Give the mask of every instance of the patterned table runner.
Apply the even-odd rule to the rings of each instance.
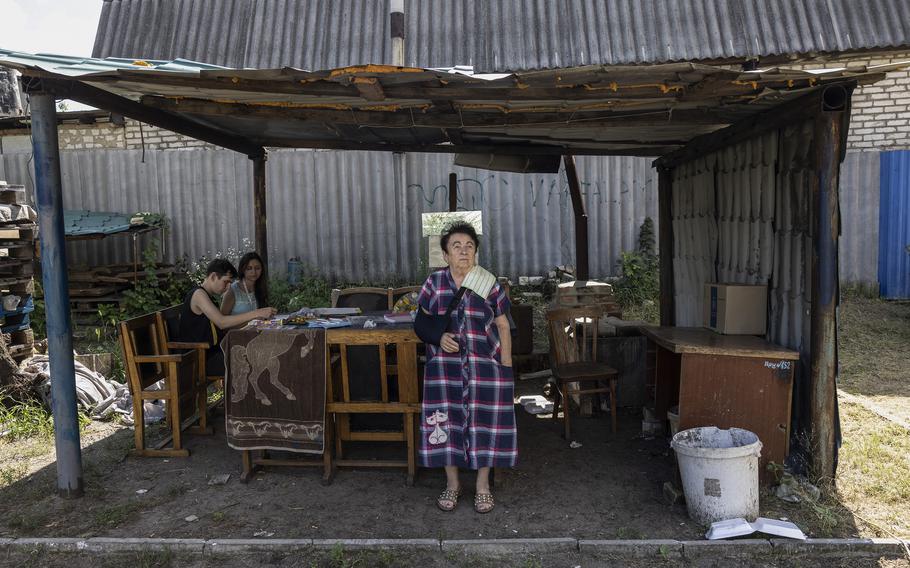
[[[225,357],[226,369],[225,406],[227,441],[230,447],[241,450],[258,449],[271,449],[320,454],[324,451],[326,356],[325,329],[292,329],[272,330],[230,330],[221,344]]]

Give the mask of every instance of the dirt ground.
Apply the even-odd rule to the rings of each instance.
[[[221,423],[214,436],[186,436],[191,457],[166,459],[126,457],[132,442],[132,430],[103,423],[92,423],[85,437],[84,461],[86,497],[68,501],[53,495],[56,471],[49,455],[39,459],[48,465],[0,490],[0,536],[97,536],[195,538],[432,538],[449,539],[563,537],[595,539],[702,539],[703,529],[688,518],[683,506],[664,503],[661,485],[674,477],[674,464],[666,438],[642,438],[639,413],[622,412],[618,434],[610,434],[607,416],[576,420],[573,435],[583,446],[571,449],[559,434],[561,426],[518,409],[520,464],[515,470],[498,470],[495,479],[496,509],[488,515],[478,515],[471,509],[471,491],[453,514],[437,510],[433,501],[445,482],[441,471],[420,469],[415,486],[406,487],[404,471],[375,469],[340,469],[330,487],[320,484],[320,470],[311,468],[269,469],[256,476],[247,486],[239,482],[240,454],[226,446]],[[789,517],[814,536],[858,536],[859,529],[848,522],[822,534],[813,530],[814,518],[807,512],[763,494],[762,502],[769,514]],[[519,382],[519,394],[540,392],[542,381]],[[226,486],[208,485],[209,478],[226,472],[232,475]],[[7,453],[3,459],[28,459],[28,451],[17,456]],[[472,478],[465,472],[463,483],[471,489]]]
[[[420,470],[414,487],[406,487],[404,471],[376,469],[340,469],[330,487],[320,484],[320,469],[267,469],[246,485],[239,483],[240,454],[226,446],[222,423],[214,436],[186,436],[190,458],[157,459],[125,457],[132,442],[132,430],[99,423],[92,424],[83,454],[86,490],[85,499],[67,501],[52,495],[55,471],[51,464],[0,491],[0,501],[6,513],[0,521],[0,536],[120,536],[209,538],[213,537],[330,538],[499,538],[563,536],[591,538],[698,538],[702,530],[687,518],[683,506],[667,506],[661,499],[661,483],[672,478],[673,464],[666,439],[641,439],[639,415],[624,414],[618,434],[611,435],[607,417],[578,420],[575,437],[583,446],[572,450],[559,434],[559,425],[530,415],[518,407],[521,461],[517,469],[496,471],[496,509],[481,517],[470,508],[473,491],[469,491],[456,511],[448,514],[436,509],[433,501],[445,482],[441,470]],[[231,472],[230,482],[223,486],[207,485],[210,477]],[[521,389],[539,394],[541,384],[520,384]],[[472,478],[465,472],[462,482],[471,489]]]
[[[661,484],[674,478],[674,464],[666,438],[642,438],[640,411],[621,412],[619,433],[610,434],[608,416],[575,420],[575,439],[583,446],[573,449],[561,438],[558,424],[530,415],[519,407],[519,467],[496,472],[496,510],[485,516],[472,512],[470,490],[454,513],[440,512],[433,503],[445,481],[441,471],[420,470],[415,486],[407,487],[403,470],[341,469],[330,487],[320,484],[320,471],[314,468],[272,469],[260,473],[247,485],[239,483],[240,453],[227,447],[221,422],[214,436],[186,435],[190,458],[159,459],[127,457],[132,444],[132,429],[96,421],[82,434],[86,497],[66,501],[53,495],[56,477],[52,441],[36,439],[0,444],[0,537],[90,537],[95,536],[201,538],[431,538],[450,539],[564,537],[595,539],[701,539],[705,530],[688,519],[683,505],[669,505],[662,499]],[[907,510],[906,490],[883,492],[879,479],[865,470],[868,454],[898,467],[888,474],[898,480],[910,467],[900,464],[906,445],[893,446],[893,454],[871,454],[863,441],[888,425],[882,418],[856,410],[842,413],[849,439],[863,442],[863,453],[845,444],[840,476],[854,476],[849,491],[834,492],[819,507],[782,503],[766,491],[761,495],[762,516],[792,519],[812,537],[894,536],[874,529],[854,515],[854,511],[897,531],[907,525],[898,520]],[[849,302],[842,311],[842,388],[861,396],[883,388],[897,408],[907,409],[910,350],[892,345],[890,337],[905,338],[910,328],[910,304]],[[540,394],[543,381],[520,381],[517,394]],[[863,505],[894,500],[879,518]],[[227,485],[208,485],[210,477],[231,473]],[[469,490],[473,481],[466,472],[461,479]],[[891,438],[910,439],[899,428]],[[864,363],[856,357],[865,350]]]

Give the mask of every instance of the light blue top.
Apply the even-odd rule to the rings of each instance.
[[[231,284],[235,301],[230,315],[243,314],[259,308],[255,293],[253,290],[246,292],[243,287],[242,280],[239,279]]]

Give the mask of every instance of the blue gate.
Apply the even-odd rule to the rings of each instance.
[[[910,150],[881,153],[880,172],[881,179],[880,188],[879,270],[880,294],[882,298],[893,299],[910,299]]]

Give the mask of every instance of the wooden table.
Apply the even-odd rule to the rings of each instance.
[[[757,434],[763,445],[760,463],[760,474],[768,480],[766,465],[771,461],[782,465],[788,451],[792,387],[795,364],[800,353],[776,345],[756,336],[721,335],[704,328],[642,327],[640,331],[656,345],[654,402],[657,419],[665,419],[668,408],[679,403],[679,430],[702,426],[733,427],[744,428]]]
[[[323,455],[317,460],[291,459],[272,459],[264,452],[254,456],[250,450],[243,451],[243,470],[242,481],[247,481],[255,470],[263,466],[318,466],[324,468],[323,483],[330,483],[337,466],[374,467],[402,467],[408,470],[408,484],[413,484],[416,468],[416,426],[415,417],[420,411],[420,400],[417,359],[417,345],[420,341],[414,332],[412,324],[396,324],[367,329],[353,327],[333,328],[325,330],[325,422]],[[375,346],[378,359],[378,380],[379,384],[377,400],[361,401],[351,399],[351,380],[362,382],[370,378],[350,372],[348,349],[357,346]],[[345,459],[342,443],[350,441],[400,441],[406,443],[407,457],[403,460],[378,459],[374,460]],[[402,414],[403,428],[396,431],[351,431],[349,415],[362,413],[371,414]],[[390,384],[393,380],[397,387],[397,397],[391,397]]]

